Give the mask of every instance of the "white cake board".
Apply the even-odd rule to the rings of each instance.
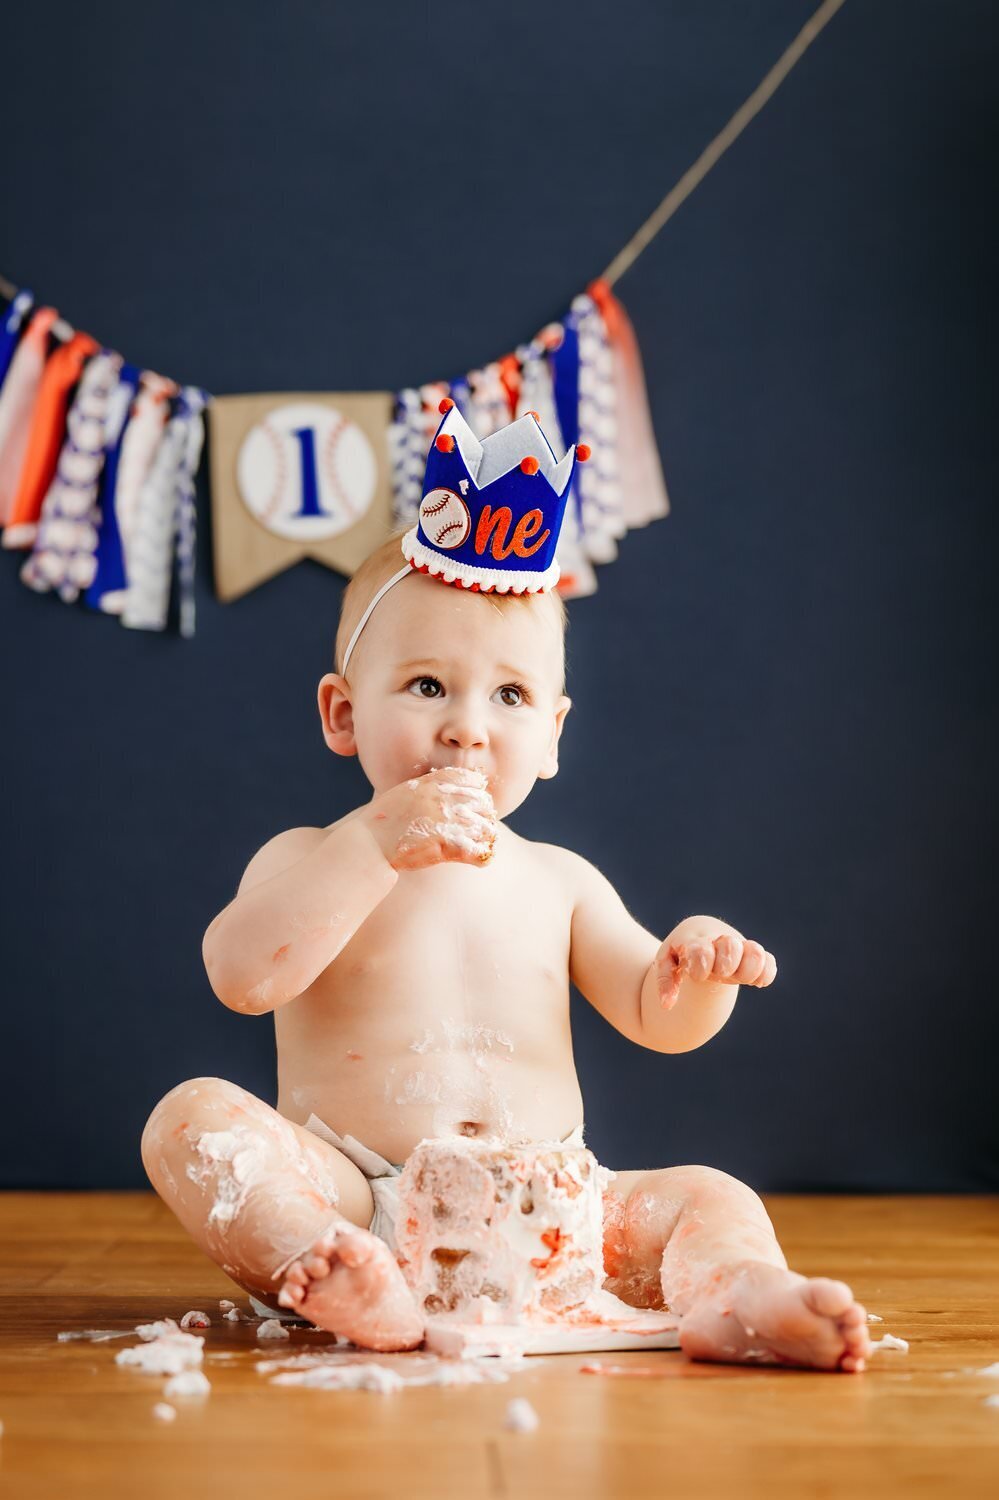
[[[517,1324],[462,1322],[445,1315],[427,1318],[425,1348],[441,1355],[462,1358],[501,1356],[679,1348],[679,1319],[671,1313],[635,1310],[608,1293],[599,1293],[599,1313],[590,1324],[575,1321],[529,1322]]]

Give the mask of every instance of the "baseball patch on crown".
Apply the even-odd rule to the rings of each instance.
[[[449,551],[460,546],[468,539],[471,528],[471,516],[467,505],[455,491],[444,488],[436,488],[424,496],[419,508],[419,520],[423,530],[436,546]]]

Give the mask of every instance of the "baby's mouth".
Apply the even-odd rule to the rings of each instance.
[[[484,776],[490,795],[496,794],[497,778],[480,762],[466,761],[459,757],[437,760],[428,767],[428,771],[435,771],[451,769],[458,769],[474,771],[478,772]]]

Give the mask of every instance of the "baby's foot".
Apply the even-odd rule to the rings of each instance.
[[[865,1311],[844,1282],[821,1277],[810,1278],[761,1261],[744,1261],[725,1268],[680,1320],[680,1347],[692,1358],[718,1361],[776,1363],[857,1372],[863,1370],[871,1348]]]
[[[397,1263],[385,1242],[366,1230],[353,1226],[338,1226],[319,1239],[304,1257],[290,1265],[278,1296],[279,1305],[290,1308],[322,1328],[345,1337],[357,1345],[381,1351],[414,1349],[423,1340],[424,1325]]]

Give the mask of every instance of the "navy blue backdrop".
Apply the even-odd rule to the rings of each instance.
[[[640,335],[674,514],[625,541],[594,597],[570,605],[570,714],[559,779],[539,786],[512,822],[526,836],[569,844],[605,870],[637,917],[662,935],[689,912],[717,913],[776,952],[781,973],[770,991],[744,990],[726,1030],[699,1052],[668,1058],[629,1045],[575,996],[572,1015],[591,1146],[613,1168],[707,1161],[765,1189],[977,1189],[996,1184],[991,765],[994,741],[986,608],[992,568],[984,354],[992,278],[981,208],[993,177],[995,51],[988,3],[849,0],[783,88],[617,287]],[[467,5],[58,4],[9,13],[4,30],[2,271],[134,360],[213,391],[388,389],[466,369],[528,337],[600,271],[766,72],[813,10],[814,0],[519,5],[505,11]],[[330,822],[367,794],[357,765],[332,758],[321,741],[313,689],[329,662],[342,579],[307,562],[225,608],[212,597],[206,494],[201,495],[197,638],[144,636],[21,587],[15,557],[0,557],[3,658],[3,1117],[0,1186],[143,1186],[138,1137],[153,1102],[183,1077],[219,1073],[274,1101],[273,1023],[228,1012],[211,996],[199,941],[256,848],[282,827]]]

